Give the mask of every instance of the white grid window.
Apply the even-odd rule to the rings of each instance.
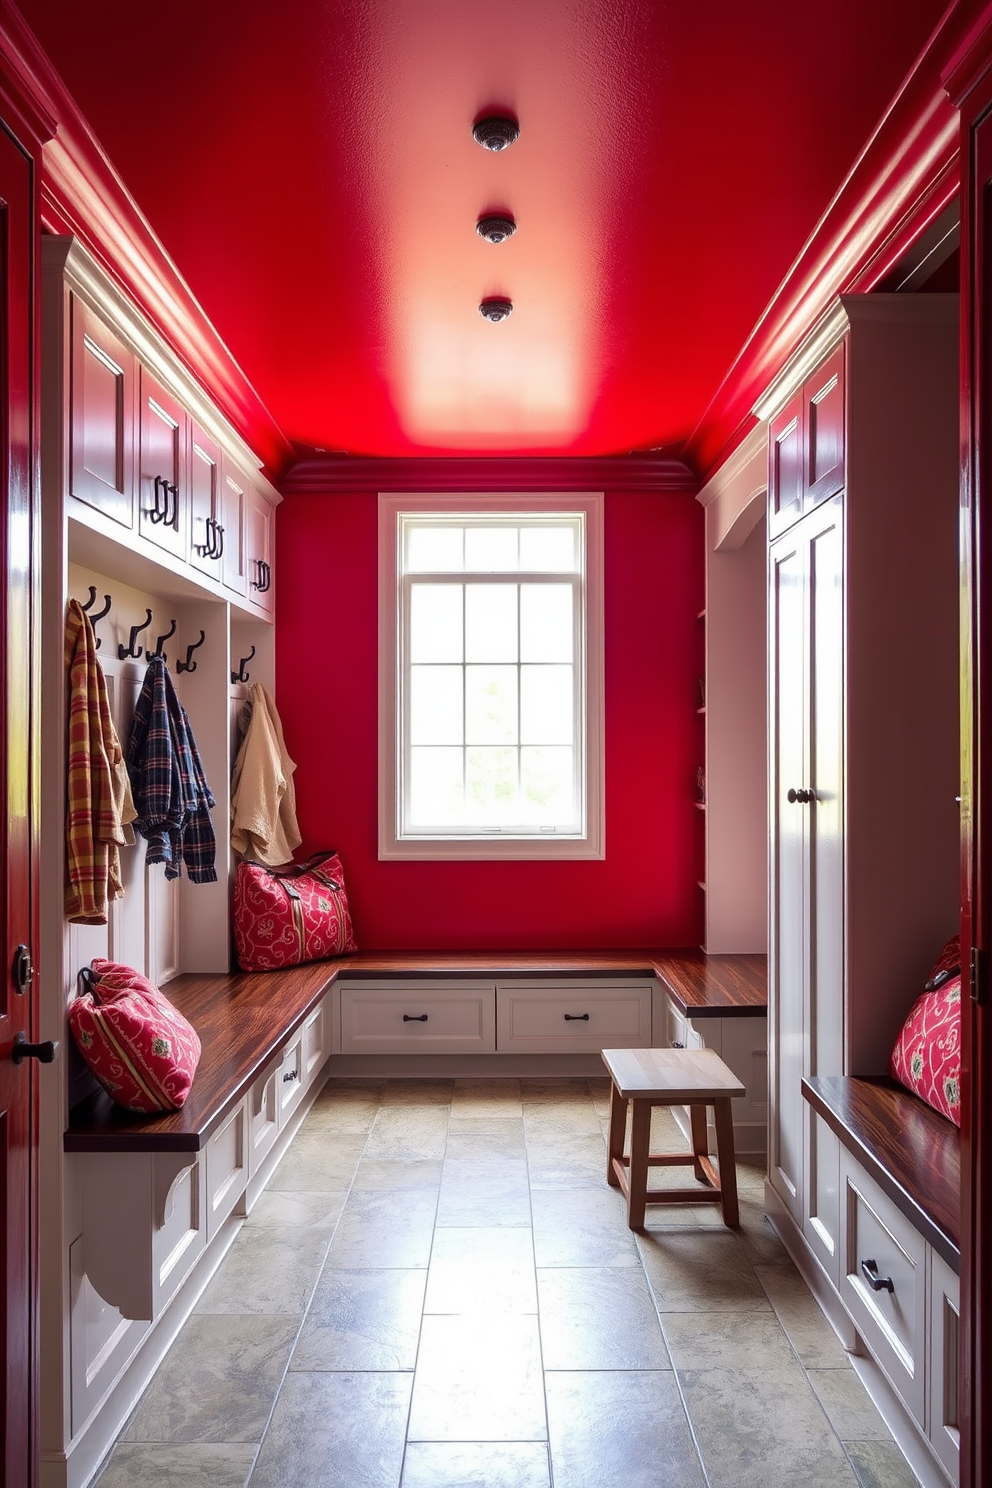
[[[451,503],[382,496],[381,692],[382,714],[380,856],[602,856],[601,789],[600,505],[597,497],[517,498],[453,498]]]

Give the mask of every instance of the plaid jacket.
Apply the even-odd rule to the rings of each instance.
[[[104,674],[98,658],[92,626],[77,600],[68,603],[64,635],[64,657],[67,679],[66,840],[65,914],[72,923],[106,924],[109,900],[119,898],[124,892],[120,875],[119,846],[132,844],[135,836],[129,825],[135,814],[119,740],[111,717]]]
[[[137,702],[126,756],[138,815],[134,826],[147,840],[146,862],[165,864],[166,879],[179,878],[184,862],[191,882],[216,882],[215,838],[208,810],[216,804],[204,775],[202,765],[186,712],[180,703],[163,659],[152,655]]]

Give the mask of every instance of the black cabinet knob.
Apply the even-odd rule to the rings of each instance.
[[[791,787],[787,793],[787,799],[790,804],[800,803],[804,804],[809,803],[812,799],[812,794],[808,789],[802,788],[796,789]]]

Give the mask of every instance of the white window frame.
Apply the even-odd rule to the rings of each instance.
[[[378,517],[379,589],[379,856],[381,860],[459,859],[464,860],[601,859],[605,857],[604,750],[603,552],[603,492],[585,493],[464,493],[422,494],[380,493]],[[582,656],[578,670],[585,706],[584,757],[585,810],[583,830],[574,835],[556,834],[401,835],[401,699],[402,632],[399,535],[402,515],[453,514],[462,512],[474,515],[490,512],[497,514],[581,513],[584,517],[585,540],[584,569],[581,577],[584,617]]]

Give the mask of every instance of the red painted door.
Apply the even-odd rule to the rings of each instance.
[[[2,549],[0,592],[0,849],[0,916],[3,938],[0,954],[0,1201],[5,1284],[0,1303],[3,1355],[0,1365],[0,1407],[3,1430],[2,1488],[24,1488],[36,1481],[37,1266],[36,1262],[37,1066],[32,1058],[16,1064],[10,1055],[19,1032],[33,1039],[37,1026],[37,993],[26,962],[32,947],[35,758],[34,753],[32,551],[36,521],[35,406],[32,374],[34,351],[34,243],[32,161],[0,127],[0,545]]]

